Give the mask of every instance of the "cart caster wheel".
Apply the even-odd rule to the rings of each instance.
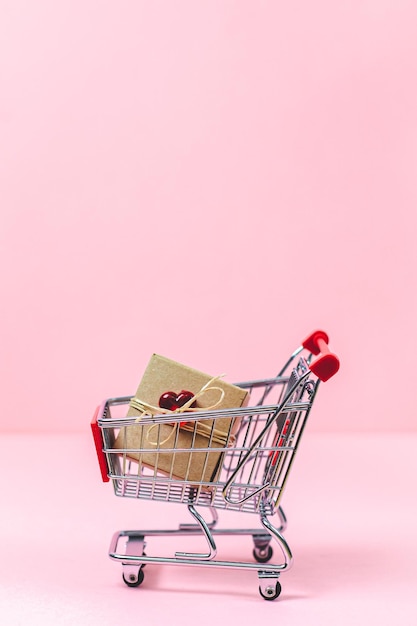
[[[130,587],[136,587],[140,586],[143,582],[144,578],[144,573],[141,566],[138,572],[138,573],[137,577],[132,573],[126,576],[124,573],[122,574],[123,580],[126,585]]]
[[[259,589],[260,595],[266,600],[270,601],[274,600],[279,597],[280,594],[282,589],[279,581],[277,581],[275,585],[275,589],[273,586],[268,586],[263,589],[262,589],[260,585]]]
[[[273,550],[272,546],[268,545],[267,547],[263,548],[257,548],[255,547],[253,551],[253,556],[257,562],[261,563],[265,563],[269,561],[271,558],[273,554]]]

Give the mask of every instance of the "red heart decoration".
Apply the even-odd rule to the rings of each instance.
[[[194,395],[191,391],[183,390],[178,394],[172,391],[169,391],[162,394],[159,399],[159,405],[160,407],[168,410],[173,411],[181,407],[194,397]],[[186,423],[184,422],[180,422],[180,427]],[[195,401],[190,407],[195,407]]]
[[[177,399],[177,395],[175,392],[169,391],[161,395],[159,401],[159,406],[162,408],[169,410],[174,410],[179,407],[178,406]]]

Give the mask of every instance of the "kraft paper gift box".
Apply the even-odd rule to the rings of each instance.
[[[165,415],[163,424],[140,424],[140,420],[145,416],[160,414],[162,410],[149,410],[146,406],[158,407],[160,396],[166,392],[172,391],[178,394],[183,390],[191,391],[196,396],[214,377],[154,353],[151,358],[133,399],[130,404],[127,417],[137,417],[137,423],[122,427],[114,443],[117,449],[131,450],[125,453],[127,458],[132,459],[165,475],[179,479],[194,482],[213,482],[220,471],[223,453],[220,448],[231,444],[239,425],[239,418],[219,417],[214,420],[204,420],[173,425],[170,421],[170,414]],[[247,405],[249,398],[248,391],[231,384],[217,377],[202,394],[198,396],[195,405],[200,410],[237,408]],[[184,412],[180,414],[185,423],[188,415],[198,416],[198,410],[191,413]],[[190,452],[176,452],[175,448],[189,448]],[[197,452],[199,448],[216,448],[212,451]],[[213,426],[217,437],[209,438]]]

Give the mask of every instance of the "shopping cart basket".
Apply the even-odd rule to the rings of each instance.
[[[332,377],[339,370],[339,359],[328,349],[328,335],[322,331],[314,331],[290,357],[275,378],[249,381],[236,384],[250,391],[250,406],[233,409],[221,409],[169,416],[170,423],[187,422],[188,426],[206,422],[214,433],[217,418],[227,417],[239,421],[238,430],[220,445],[211,436],[205,448],[198,448],[198,454],[219,454],[222,460],[221,469],[213,482],[179,479],[169,472],[162,473],[141,463],[141,454],[151,452],[158,455],[169,454],[174,467],[175,455],[191,451],[177,446],[174,438],[171,448],[133,449],[114,447],[120,429],[138,428],[134,417],[124,417],[131,397],[118,397],[106,400],[96,410],[91,424],[103,481],[112,481],[116,496],[185,504],[194,521],[173,530],[128,530],[116,532],[112,538],[109,553],[110,558],[121,563],[124,582],[131,587],[139,586],[144,580],[144,565],[148,563],[252,570],[258,573],[260,595],[269,601],[277,598],[281,591],[279,575],[291,567],[293,560],[292,552],[283,534],[286,527],[286,518],[280,502],[295,455],[320,383]],[[198,535],[207,540],[207,552],[176,552],[170,556],[150,555],[145,549],[147,538],[161,536],[192,537]],[[243,561],[218,560],[215,538],[220,535],[249,535],[253,541],[252,560]],[[221,529],[217,527],[219,509],[253,513],[260,519],[258,528]],[[166,414],[141,417],[141,425],[150,424],[156,428],[167,421]],[[273,551],[271,539],[280,549],[280,561],[272,564]],[[211,520],[207,521],[196,507],[209,509]]]

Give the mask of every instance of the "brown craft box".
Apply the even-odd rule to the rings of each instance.
[[[164,474],[179,479],[194,482],[211,482],[215,480],[221,467],[223,453],[218,449],[211,452],[197,452],[198,448],[209,448],[209,440],[206,436],[187,431],[181,428],[172,434],[173,427],[170,421],[170,415],[166,416],[166,424],[158,425],[140,425],[141,410],[130,406],[126,416],[139,418],[138,424],[123,427],[116,438],[115,447],[119,449],[135,449],[135,451],[126,453],[126,457],[135,460]],[[183,388],[195,394],[213,377],[204,373],[183,365],[160,355],[154,354],[151,358],[134,397],[158,408],[159,397],[166,391],[180,392]],[[221,388],[224,392],[223,400],[214,408],[225,409],[246,406],[249,399],[248,391],[217,378],[211,385]],[[210,427],[214,424],[217,431],[234,434],[239,426],[239,418],[220,417],[215,420],[200,420]],[[202,410],[215,404],[219,398],[219,391],[209,390],[197,400],[197,407]],[[174,452],[175,441],[177,448],[189,448],[191,452]],[[155,452],[141,452],[141,449],[155,448]],[[214,443],[211,447],[220,448],[219,443]],[[185,422],[188,413],[182,413]]]

